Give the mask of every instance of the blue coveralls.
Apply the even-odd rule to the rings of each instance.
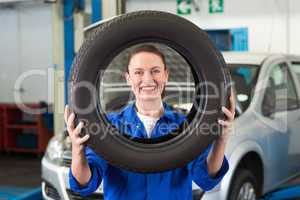
[[[103,179],[104,200],[177,200],[192,200],[192,180],[201,188],[206,191],[210,190],[216,186],[222,179],[228,170],[229,166],[228,162],[225,156],[221,167],[215,177],[210,177],[208,173],[206,158],[212,145],[210,145],[205,151],[194,160],[189,163],[184,167],[160,173],[152,173],[148,174],[132,172],[115,167],[109,164],[90,148],[86,146],[85,152],[92,174],[90,181],[84,186],[80,186],[74,177],[70,168],[69,175],[69,183],[72,190],[79,193],[83,196],[87,196],[97,189]],[[128,134],[135,137],[148,138],[143,124],[138,117],[135,108],[134,104],[130,104],[119,113],[108,114],[108,118],[115,127],[122,128]],[[167,134],[171,131],[164,128],[159,127],[163,124],[173,125],[168,127],[176,127],[174,124],[180,125],[185,120],[185,116],[173,111],[168,105],[164,103],[164,114],[157,122],[151,134],[151,137],[158,137]]]

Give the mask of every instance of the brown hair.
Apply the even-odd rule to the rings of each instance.
[[[153,45],[147,44],[146,45],[142,45],[135,48],[129,53],[127,65],[126,72],[128,72],[128,69],[129,63],[131,59],[134,55],[139,53],[142,52],[147,52],[152,53],[160,57],[162,60],[166,70],[166,64],[165,57],[161,51]]]

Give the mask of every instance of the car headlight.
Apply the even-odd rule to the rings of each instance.
[[[63,155],[64,145],[62,141],[55,137],[52,137],[48,144],[45,156],[47,160],[48,160],[53,163],[60,165],[62,162]]]

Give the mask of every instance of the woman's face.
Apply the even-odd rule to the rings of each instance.
[[[168,79],[168,72],[160,56],[153,53],[147,52],[139,52],[131,57],[128,67],[128,73],[125,74],[127,82],[130,86],[137,100],[142,101],[146,101],[161,100],[161,95],[164,89],[166,83]]]

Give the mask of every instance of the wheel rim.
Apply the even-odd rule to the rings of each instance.
[[[255,190],[253,184],[249,182],[245,182],[241,187],[239,191],[239,193],[237,199],[238,200],[256,200],[256,195]]]

